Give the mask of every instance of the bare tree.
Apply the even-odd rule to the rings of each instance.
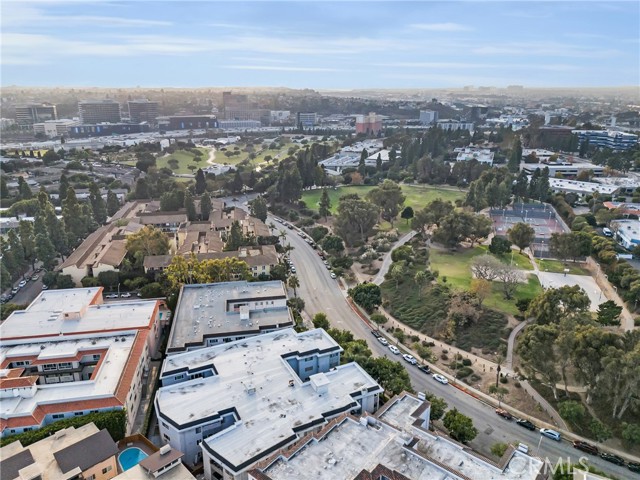
[[[497,279],[502,282],[504,295],[506,299],[511,299],[517,288],[518,284],[522,282],[524,278],[521,272],[516,268],[510,265],[502,264],[497,274]]]
[[[475,258],[472,263],[471,269],[476,278],[487,280],[493,280],[497,278],[499,273],[503,266],[502,262],[490,255],[485,254]]]

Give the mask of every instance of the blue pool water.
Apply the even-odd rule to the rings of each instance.
[[[118,459],[122,471],[128,470],[136,465],[147,457],[148,455],[140,449],[136,447],[131,447],[126,449],[119,454]]]

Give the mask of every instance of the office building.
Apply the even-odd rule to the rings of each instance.
[[[262,126],[261,122],[257,120],[219,120],[218,123],[218,128],[225,130],[253,129],[258,128]]]
[[[272,110],[271,112],[270,110],[270,119],[271,123],[277,123],[275,124],[284,123],[288,123],[290,120],[291,116],[291,112],[289,111],[276,111]]]
[[[158,102],[150,101],[147,99],[140,99],[138,100],[128,101],[129,118],[132,123],[139,123],[146,122],[153,125],[157,124],[156,120],[158,116]]]
[[[601,176],[604,172],[604,167],[585,162],[551,162],[547,163],[520,163],[520,170],[524,170],[528,174],[532,174],[537,168],[541,171],[548,167],[550,178],[556,178],[560,176],[567,178],[575,178],[580,172],[592,172],[593,176]]]
[[[185,351],[193,350],[234,341],[293,326],[294,322],[287,305],[287,292],[283,283],[279,281],[247,282],[243,280],[210,284],[200,284],[184,285],[181,289],[167,346],[167,355]]]
[[[638,144],[638,136],[634,134],[610,130],[575,130],[572,132],[578,135],[579,145],[588,140],[590,147],[605,148],[615,151],[622,151],[630,149],[634,147]]]
[[[298,112],[296,118],[297,122],[296,122],[298,126],[302,126],[304,128],[314,128],[317,123],[317,113],[313,112]]]
[[[71,126],[68,127],[68,134],[70,138],[80,138],[130,134],[145,133],[150,131],[150,125],[147,123],[132,124],[134,123],[105,123],[101,124],[83,124]]]
[[[56,120],[57,116],[56,105],[38,104],[29,104],[31,105],[15,106],[16,123],[19,125],[32,125],[35,123],[39,123],[50,120]]]
[[[116,124],[121,121],[120,106],[118,102],[109,99],[82,101],[78,104],[79,110],[80,124],[89,125],[103,123],[112,123]]]
[[[465,161],[476,160],[481,163],[492,165],[494,157],[494,152],[488,149],[479,148],[475,147],[459,147],[454,149],[454,153],[457,153],[456,157],[456,161]]]
[[[172,131],[175,130],[185,130],[208,129],[218,128],[218,121],[216,115],[179,115],[175,116],[157,117],[158,126],[162,130]]]
[[[611,229],[614,233],[615,238],[625,249],[631,250],[640,244],[640,220],[623,220],[621,219],[612,221],[611,225]]]
[[[250,102],[247,95],[243,94],[234,94],[231,92],[223,92],[223,104],[224,120],[231,121],[257,121],[266,124],[270,123],[270,111],[259,108],[255,102]],[[230,129],[235,127],[226,127]]]
[[[543,473],[544,462],[539,458],[527,455],[510,445],[501,458],[496,462],[477,454],[467,446],[458,443],[440,433],[429,431],[430,405],[421,393],[417,397],[407,393],[392,398],[374,416],[363,412],[360,416],[345,413],[322,428],[301,438],[292,446],[281,448],[248,472],[248,480],[311,480],[320,479],[363,480],[395,479],[400,480],[539,480],[546,477]]]
[[[299,333],[290,328],[219,345],[168,356],[161,370],[161,386],[156,394],[155,405],[162,440],[186,454],[184,460],[187,465],[203,463],[205,479],[246,479],[246,472],[279,449],[294,445],[309,432],[316,431],[344,412],[357,413],[376,411],[382,388],[356,363],[340,364],[341,347],[323,330],[317,329]]]
[[[356,115],[356,133],[360,133],[368,135],[377,135],[381,132],[382,128],[382,117],[372,112],[367,115]]]
[[[117,458],[118,450],[116,444],[106,429],[99,430],[93,422],[77,428],[71,427],[59,430],[55,433],[25,447],[18,441],[8,444],[0,449],[0,469],[2,480],[44,480],[81,479],[108,480],[114,478],[118,473]]]
[[[420,113],[419,119],[421,124],[427,126],[425,125],[430,125],[434,123],[438,120],[438,113],[437,111],[427,110],[421,110]]]
[[[618,189],[618,187],[614,185],[608,185],[592,182],[587,182],[557,178],[549,178],[549,186],[553,193],[573,193],[581,197],[597,193],[610,196],[616,193]]]
[[[2,437],[40,428],[55,421],[101,411],[126,410],[126,431],[131,431],[141,398],[142,386],[148,373],[150,358],[158,356],[162,317],[165,313],[158,301],[142,300],[103,304],[102,287],[42,291],[26,309],[13,312],[0,326],[0,395],[2,402],[0,413],[0,427]]]
[[[474,127],[474,123],[448,119],[446,121],[445,119],[436,121],[436,126],[444,130],[454,131],[461,130],[473,131]]]
[[[68,119],[63,119],[59,120],[50,120],[43,122],[33,124],[33,129],[35,134],[41,133],[50,138],[62,137],[67,135],[70,127],[77,125],[77,121]]]

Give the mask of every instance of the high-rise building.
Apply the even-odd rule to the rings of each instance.
[[[128,101],[128,105],[130,121],[136,123],[146,122],[150,124],[156,124],[156,120],[158,116],[158,102],[150,101],[147,99],[136,100]]]
[[[18,106],[15,108],[16,122],[20,125],[30,125],[50,120],[56,120],[57,116],[56,105],[38,104],[31,104],[29,105]]]
[[[367,115],[356,115],[356,133],[360,133],[376,135],[382,130],[382,117],[372,112]]]
[[[315,126],[317,121],[317,114],[314,112],[297,112],[297,124],[305,128],[311,128]]]
[[[270,121],[270,112],[267,110],[259,108],[257,104],[248,100],[248,96],[244,94],[234,94],[231,92],[223,92],[223,104],[224,120],[229,120],[244,121],[248,120],[259,121],[264,124],[268,124]]]
[[[80,124],[116,123],[121,122],[120,107],[118,102],[108,99],[103,100],[99,100],[83,101],[79,102],[79,108]]]
[[[427,110],[421,110],[419,119],[421,124],[424,125],[428,125],[432,124],[438,120],[438,113],[437,111]]]

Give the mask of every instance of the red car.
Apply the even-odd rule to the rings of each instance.
[[[496,414],[508,420],[512,420],[513,418],[513,417],[508,411],[499,408],[495,410]]]

